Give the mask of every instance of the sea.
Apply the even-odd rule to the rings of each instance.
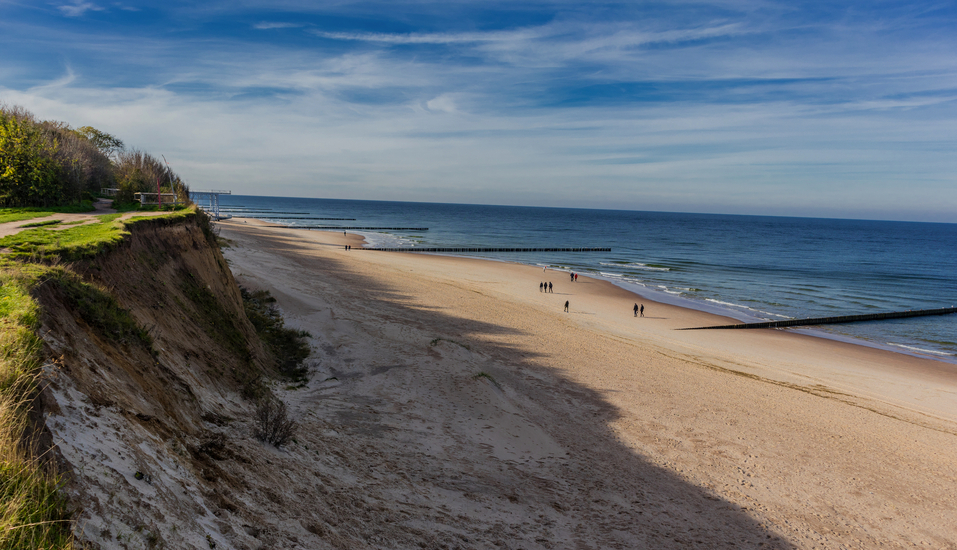
[[[220,212],[296,227],[321,226],[363,235],[371,247],[444,248],[610,248],[611,252],[459,253],[453,254],[539,266],[604,279],[653,300],[724,315],[745,322],[751,322],[957,307],[957,224],[584,209],[221,195]],[[787,329],[957,364],[957,314]],[[350,227],[420,228],[392,230],[360,229]]]

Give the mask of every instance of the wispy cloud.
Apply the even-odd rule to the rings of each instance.
[[[510,41],[522,34],[521,31],[495,32],[489,32],[479,33],[475,32],[457,33],[412,33],[408,34],[386,33],[350,32],[333,32],[317,30],[312,30],[311,33],[323,38],[338,40],[385,43],[390,44],[445,44],[491,42],[496,41]]]
[[[184,176],[209,186],[225,185],[239,192],[289,195],[734,212],[812,214],[821,202],[850,214],[865,197],[871,212],[935,210],[937,218],[956,221],[957,195],[952,189],[957,138],[957,59],[946,54],[957,47],[950,24],[925,15],[927,9],[846,13],[762,0],[624,4],[537,3],[522,11],[487,3],[390,5],[316,4],[292,0],[269,4],[246,0],[169,9],[140,19],[103,5],[137,25],[136,35],[81,21],[0,21],[0,50],[13,53],[0,59],[1,99],[33,109],[39,116],[101,127],[140,147],[171,153]],[[73,1],[78,17],[97,7]],[[250,32],[256,30],[303,29],[295,32]],[[65,74],[49,70],[67,65]]]
[[[80,0],[75,0],[70,4],[59,5],[58,8],[62,13],[68,17],[79,17],[89,11],[103,11],[106,9],[93,3]]]
[[[299,23],[277,22],[265,22],[265,21],[253,25],[253,28],[261,30],[279,29],[294,28],[300,28],[306,25]]]

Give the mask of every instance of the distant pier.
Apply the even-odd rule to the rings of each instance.
[[[957,313],[957,307],[945,308],[869,314],[788,320],[715,326],[682,328],[677,330],[735,329],[781,328],[785,327],[806,326],[829,324],[838,324],[914,317],[953,314]]]
[[[421,247],[403,247],[399,248],[356,248],[352,250],[363,250],[397,252],[453,253],[470,252],[503,252],[507,253],[524,252],[610,252],[612,248],[441,248],[433,247],[429,248]]]

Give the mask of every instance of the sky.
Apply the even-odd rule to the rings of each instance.
[[[0,103],[24,106],[40,118],[99,128],[157,156],[162,154],[193,189],[222,189],[252,195],[957,222],[957,2],[703,0],[594,2],[576,1],[368,1],[237,0],[215,1],[0,0]]]

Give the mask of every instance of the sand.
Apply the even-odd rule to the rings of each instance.
[[[573,284],[566,273],[507,263],[427,255],[344,250],[344,243],[361,246],[360,236],[282,228],[253,220],[216,223],[231,246],[224,252],[241,285],[271,290],[290,325],[311,332],[315,348],[313,377],[307,387],[281,392],[303,423],[304,441],[344,458],[336,466],[339,488],[377,503],[405,525],[460,538],[461,547],[556,548],[768,547],[785,548],[957,547],[957,369],[954,365],[780,330],[680,331],[674,329],[728,323],[729,319],[653,302],[602,281],[581,277]],[[644,303],[645,318],[634,318],[631,306]],[[539,293],[540,281],[552,281],[554,293]]]

